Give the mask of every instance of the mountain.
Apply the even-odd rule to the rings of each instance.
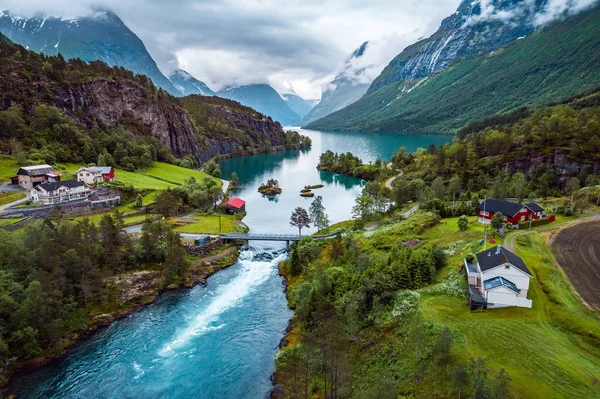
[[[96,162],[100,150],[113,154],[121,166],[131,169],[154,158],[176,162],[173,158],[193,158],[198,165],[218,155],[241,154],[245,151],[267,151],[274,147],[296,148],[300,138],[287,135],[278,124],[253,109],[227,99],[194,95],[179,98],[167,95],[157,89],[147,77],[119,68],[112,68],[102,62],[86,63],[78,59],[67,60],[57,56],[46,57],[14,44],[0,34],[0,153],[11,153],[11,139],[19,140],[22,149],[36,156],[60,162]]]
[[[307,100],[295,94],[285,94],[281,97],[283,97],[289,107],[297,114],[302,118],[308,114],[315,106],[315,100]]]
[[[184,95],[196,94],[206,96],[212,96],[217,95],[203,82],[198,80],[184,70],[178,69],[173,72],[169,75],[169,79],[176,89],[180,91]]]
[[[508,113],[524,106],[535,106],[558,100],[600,85],[600,8],[596,7],[539,27],[537,23],[545,13],[545,2],[538,2],[533,6],[526,0],[495,1],[496,7],[492,13],[489,8],[482,9],[479,1],[463,2],[456,13],[443,21],[439,30],[429,38],[408,47],[388,65],[360,100],[348,107],[311,124],[306,127],[327,130],[349,130],[436,133],[454,132],[469,122],[485,118],[498,113]]]
[[[359,100],[367,91],[371,82],[364,74],[366,68],[355,69],[353,65],[355,61],[361,58],[364,54],[370,42],[366,42],[356,49],[346,61],[343,69],[328,86],[328,88],[322,95],[320,102],[312,109],[310,113],[303,118],[302,124],[308,124],[312,122],[344,108]]]
[[[79,58],[85,61],[101,60],[111,66],[120,66],[139,74],[143,74],[152,79],[153,83],[174,95],[182,95],[161,72],[147,50],[144,44],[123,22],[117,15],[109,11],[96,12],[92,15],[75,19],[51,18],[21,18],[4,11],[0,15],[0,32],[14,42],[23,46],[30,50],[48,55],[55,55],[60,54],[67,59]]]
[[[294,125],[299,123],[301,118],[298,114],[293,111],[277,92],[270,86],[266,84],[252,84],[243,86],[228,86],[217,92],[218,96],[234,100],[242,104],[250,107],[268,116],[284,125]]]

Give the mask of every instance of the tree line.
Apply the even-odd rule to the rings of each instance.
[[[161,271],[163,288],[172,283],[178,284],[187,281],[188,263],[178,234],[173,231],[166,221],[148,219],[143,226],[141,237],[137,238],[123,232],[123,221],[119,214],[103,216],[97,226],[86,219],[76,222],[68,220],[58,207],[51,217],[41,221],[29,223],[22,232],[10,232],[0,229],[0,358],[4,364],[21,364],[28,359],[44,354],[56,353],[62,348],[69,333],[85,330],[90,324],[94,314],[101,314],[130,304],[120,303],[117,286],[103,282],[105,277],[145,267],[151,267]],[[6,383],[6,375],[0,377],[0,383]]]

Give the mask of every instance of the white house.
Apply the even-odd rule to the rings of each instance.
[[[98,167],[94,166],[92,167],[80,167],[76,174],[78,181],[83,182],[89,185],[93,185],[96,183],[100,183],[104,181],[114,181],[114,169],[109,166]]]
[[[41,205],[46,205],[55,204],[79,200],[86,199],[91,195],[91,191],[84,183],[73,180],[66,180],[68,181],[56,182],[51,182],[43,183],[38,185],[30,191],[30,198],[32,201]]]
[[[497,247],[478,253],[471,263],[465,259],[469,288],[469,297],[471,308],[481,307],[486,308],[513,307],[511,306],[532,308],[532,301],[527,298],[530,280],[533,276],[521,258],[505,248],[498,246]]]

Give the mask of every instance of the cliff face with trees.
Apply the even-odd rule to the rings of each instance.
[[[66,61],[61,55],[50,57],[34,53],[12,43],[4,37],[0,37],[0,110],[6,110],[12,106],[19,108],[19,117],[0,126],[5,139],[12,139],[14,131],[29,123],[37,107],[45,105],[55,108],[73,121],[73,125],[82,131],[89,133],[95,130],[105,133],[125,133],[137,140],[147,141],[151,140],[167,148],[177,158],[188,157],[198,165],[219,154],[226,154],[250,150],[265,151],[273,147],[286,146],[286,135],[279,124],[259,113],[234,101],[209,97],[191,96],[179,99],[173,97],[161,89],[157,89],[147,77],[134,74],[122,68],[107,66],[104,62],[95,61],[86,63],[78,59]],[[4,152],[8,152],[9,144],[4,142]]]

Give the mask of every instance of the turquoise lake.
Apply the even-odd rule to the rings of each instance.
[[[235,265],[212,276],[204,287],[169,292],[147,307],[95,333],[70,349],[67,355],[36,371],[18,376],[8,391],[20,398],[267,398],[272,387],[270,380],[278,347],[292,313],[287,307],[282,279],[277,273],[277,264],[286,258],[284,244],[255,242],[248,251],[244,251]],[[359,179],[350,178],[316,170],[319,155],[328,149],[338,153],[350,151],[367,162],[380,158],[387,160],[402,146],[411,151],[434,144],[438,146],[451,140],[452,136],[431,136],[360,133],[336,133],[301,130],[314,142],[311,150],[274,153],[224,160],[220,162],[224,179],[236,170],[242,186],[231,194],[247,201],[247,215],[244,221],[253,233],[296,233],[296,229],[289,225],[290,214],[296,206],[308,207],[312,199],[301,198],[298,193],[305,185],[324,184],[324,188],[314,191],[321,196],[332,223],[349,219],[355,198],[359,195],[364,183]],[[278,180],[284,192],[276,199],[266,198],[257,192],[258,185],[271,178]],[[305,229],[302,234],[309,234],[315,231]]]

